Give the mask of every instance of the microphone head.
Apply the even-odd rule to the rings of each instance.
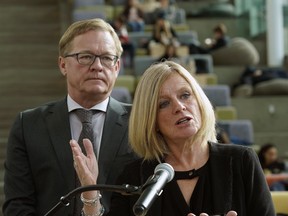
[[[165,171],[167,172],[169,176],[168,177],[168,181],[166,182],[170,182],[174,177],[174,170],[172,166],[170,164],[166,163],[162,163],[158,164],[155,168],[154,173],[155,173],[159,171]]]

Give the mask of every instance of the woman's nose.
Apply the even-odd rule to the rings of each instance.
[[[186,110],[186,108],[185,104],[184,104],[180,101],[179,100],[175,100],[174,104],[173,102],[174,106],[174,112],[178,112],[181,111]]]

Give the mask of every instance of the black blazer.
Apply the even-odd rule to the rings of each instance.
[[[260,165],[256,154],[252,149],[245,147],[236,145],[220,144],[210,143],[210,152],[209,161],[210,159],[209,171],[213,179],[211,187],[213,191],[212,204],[215,212],[221,212],[226,213],[230,210],[236,210],[239,216],[253,216],[257,215],[266,216],[271,216],[275,215],[274,209],[270,192],[268,188]],[[118,184],[128,183],[132,185],[139,186],[145,183],[149,176],[153,174],[155,168],[158,163],[155,160],[150,162],[139,160],[127,166],[119,178]],[[111,210],[108,215],[111,216],[121,215],[130,216],[134,215],[133,212],[133,206],[139,197],[138,195],[129,196],[125,196],[115,193],[112,197]],[[162,216],[162,205],[162,198],[160,195],[156,200],[151,207],[150,211],[148,211],[147,216]],[[189,212],[185,215],[176,215],[179,216],[186,216]],[[204,208],[202,212],[206,212]]]
[[[75,174],[71,149],[69,143],[71,136],[69,117],[66,99],[60,101],[50,103],[40,107],[22,112],[18,115],[9,135],[5,165],[4,189],[6,198],[3,207],[4,215],[22,215],[44,215],[59,201],[61,196],[65,195],[75,188]],[[99,172],[98,184],[115,184],[116,179],[123,169],[125,165],[136,158],[128,144],[128,121],[131,108],[131,105],[121,103],[111,98],[110,99],[105,120],[99,156]],[[70,206],[61,208],[56,215],[72,215],[74,206],[74,198]],[[103,197],[102,201],[107,209],[110,202],[111,193],[103,192]]]

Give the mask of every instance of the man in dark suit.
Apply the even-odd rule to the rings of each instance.
[[[116,179],[126,164],[135,159],[135,156],[128,144],[127,129],[131,105],[121,103],[110,97],[111,92],[118,75],[120,67],[120,57],[123,51],[118,36],[110,25],[101,19],[91,19],[77,22],[71,25],[63,35],[59,43],[59,67],[62,74],[66,77],[68,94],[66,98],[60,101],[54,102],[29,110],[21,112],[17,117],[9,135],[5,165],[4,189],[5,195],[5,202],[3,206],[3,215],[22,215],[43,215],[59,202],[61,196],[65,195],[77,187],[77,178],[73,163],[73,157],[69,143],[70,139],[79,140],[82,124],[75,113],[75,109],[98,110],[91,119],[95,136],[91,141],[94,147],[99,169],[99,176],[96,184],[115,184]],[[54,215],[80,215],[79,210],[75,211],[75,201],[71,199],[71,204],[67,207],[61,209]],[[103,191],[101,202],[108,211],[111,193]]]

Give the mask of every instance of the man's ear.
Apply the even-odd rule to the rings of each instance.
[[[66,76],[67,72],[66,71],[66,63],[64,58],[60,56],[59,55],[58,61],[58,65],[61,72],[63,76]]]
[[[121,67],[121,58],[120,60],[121,56],[117,61],[115,65],[115,70],[117,73],[117,77],[119,75]]]

